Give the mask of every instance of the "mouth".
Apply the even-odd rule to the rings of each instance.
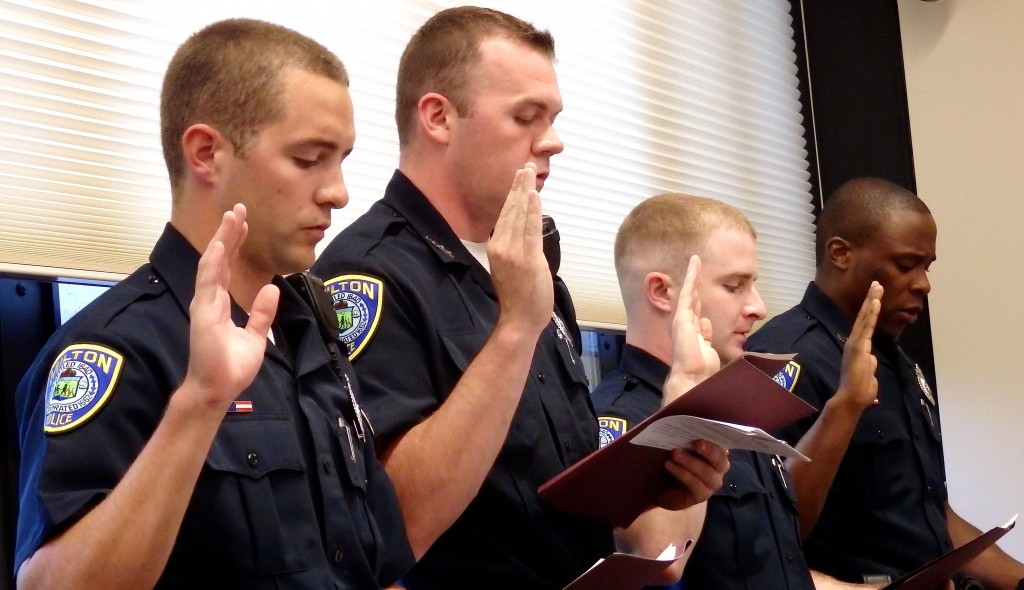
[[[545,172],[541,173],[538,173],[536,177],[536,182],[538,192],[543,188],[546,178],[549,176],[549,172]]]
[[[313,235],[318,241],[324,238],[327,230],[330,226],[330,222],[322,224],[311,226],[304,228],[304,232],[305,231]]]
[[[900,309],[897,313],[897,317],[903,322],[907,324],[913,324],[918,318],[922,308],[917,306]]]

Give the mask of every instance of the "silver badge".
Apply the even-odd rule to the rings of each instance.
[[[919,385],[927,400],[934,408],[936,405],[936,401],[933,393],[919,365],[915,363],[914,368]]]
[[[552,314],[552,318],[556,328],[556,334],[559,339],[564,341],[573,364],[576,364],[573,346],[573,340],[569,334],[562,319],[553,310]]]

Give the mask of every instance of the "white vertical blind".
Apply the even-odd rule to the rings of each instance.
[[[556,124],[567,150],[555,159],[542,197],[545,211],[556,218],[562,239],[562,274],[573,293],[582,322],[593,325],[620,325],[625,321],[612,264],[613,237],[622,218],[638,201],[663,191],[679,191],[721,199],[739,207],[750,217],[760,236],[761,291],[772,314],[796,303],[813,272],[813,213],[797,83],[792,24],[787,0],[521,0],[479,2],[531,21],[554,33],[565,109]],[[335,216],[334,233],[364,211],[379,197],[398,160],[393,116],[394,84],[399,56],[410,35],[432,13],[458,2],[413,0],[275,2],[157,1],[85,2],[0,0],[0,270],[70,276],[112,276],[128,273],[143,262],[170,213],[170,196],[159,145],[158,98],[163,69],[177,45],[196,29],[221,18],[244,16],[274,21],[310,35],[338,53],[350,71],[358,137],[355,152],[345,165],[352,202]]]

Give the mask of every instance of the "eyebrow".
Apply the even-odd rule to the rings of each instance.
[[[549,104],[541,99],[533,97],[525,97],[514,102],[512,107],[516,110],[531,107],[533,107],[546,112],[552,112],[553,115],[556,115],[563,111],[563,106],[559,105],[556,109],[552,109]]]
[[[737,279],[742,279],[755,280],[759,277],[756,273],[742,272],[727,273],[719,278],[722,280]]]
[[[291,146],[293,148],[321,148],[333,151],[340,149],[338,143],[328,140],[312,138],[294,142]]]
[[[290,149],[304,149],[313,148],[324,149],[333,152],[338,151],[340,148],[338,143],[333,141],[323,139],[311,138],[310,139],[300,140],[294,143],[289,146]],[[343,158],[348,156],[354,151],[354,146],[342,152]]]

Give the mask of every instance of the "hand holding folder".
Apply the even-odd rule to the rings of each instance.
[[[654,499],[674,481],[663,466],[669,455],[669,450],[632,443],[633,439],[661,418],[680,415],[693,416],[774,431],[814,412],[814,408],[775,382],[773,378],[793,356],[756,353],[745,353],[607,446],[593,453],[543,485],[538,494],[554,508],[624,528],[629,526],[640,513],[654,506]]]

